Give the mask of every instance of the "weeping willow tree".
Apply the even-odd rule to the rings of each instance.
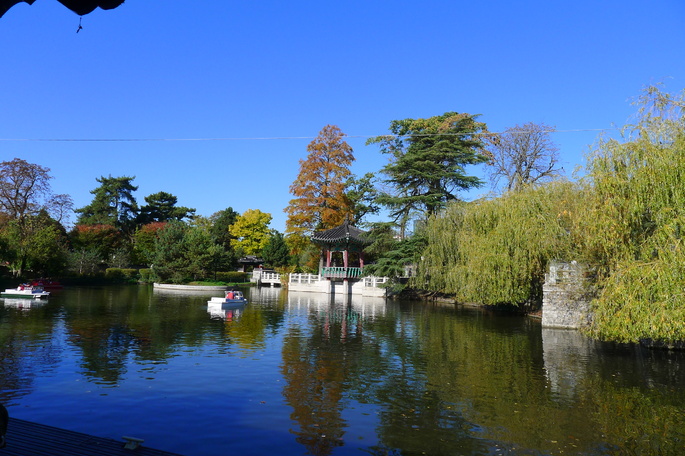
[[[491,305],[504,303],[518,305],[526,304],[535,306],[541,303],[543,283],[548,261],[553,258],[570,258],[578,255],[574,246],[583,245],[577,234],[576,221],[585,193],[577,184],[566,182],[555,182],[537,187],[532,187],[497,198],[469,203],[454,203],[441,214],[430,219],[426,229],[428,243],[419,266],[415,286],[432,291],[439,291],[453,294],[458,301]]]
[[[600,270],[599,288],[601,292],[595,302],[593,332],[600,338],[624,341],[650,339],[664,342],[685,341],[685,250],[683,244],[685,233],[685,93],[675,96],[661,92],[658,87],[648,87],[638,101],[639,108],[636,122],[624,128],[620,139],[603,139],[590,156],[589,179],[593,188],[593,200],[583,221],[587,237],[588,253]]]
[[[497,199],[455,204],[429,221],[426,231],[428,243],[414,286],[454,294],[459,301],[487,304],[507,303],[518,304],[539,302],[544,275],[549,259],[577,259],[589,262],[597,271],[596,287],[597,297],[593,303],[594,318],[590,332],[598,338],[628,342],[646,339],[666,344],[685,341],[685,123],[685,91],[673,96],[651,85],[638,98],[636,120],[622,129],[618,138],[602,137],[589,155],[586,179],[576,184],[558,182],[505,195]]]

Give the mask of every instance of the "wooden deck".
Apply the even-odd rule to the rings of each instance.
[[[0,455],[25,456],[182,456],[177,454],[148,448],[143,444],[135,449],[124,449],[126,442],[123,438],[119,441],[53,427],[14,418],[10,418],[7,433],[7,446],[0,450]]]

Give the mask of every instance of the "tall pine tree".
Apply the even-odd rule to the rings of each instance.
[[[100,224],[112,225],[125,231],[131,230],[139,211],[137,203],[133,194],[138,188],[131,183],[135,177],[101,177],[96,179],[101,185],[90,192],[94,195],[93,201],[88,205],[74,211],[80,214],[76,223],[85,225]]]
[[[486,124],[476,121],[477,116],[463,113],[447,112],[442,115],[423,119],[392,120],[390,127],[391,135],[384,135],[369,139],[366,144],[380,144],[381,152],[392,155],[392,161],[384,167],[383,172],[387,177],[386,182],[395,192],[381,194],[377,201],[389,208],[392,214],[401,225],[406,224],[412,213],[422,214],[424,219],[437,213],[450,201],[458,199],[456,192],[483,185],[479,178],[467,174],[464,166],[483,163],[488,159],[483,148],[483,143],[479,134],[486,130]]]

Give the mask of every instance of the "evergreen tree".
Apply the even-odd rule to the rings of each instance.
[[[457,192],[482,185],[481,179],[466,174],[465,166],[483,163],[487,161],[482,142],[478,134],[486,130],[485,124],[477,121],[475,115],[448,112],[444,114],[424,119],[392,120],[390,127],[391,134],[368,139],[367,144],[380,144],[381,152],[392,155],[392,161],[384,167],[383,172],[387,177],[385,182],[394,189],[394,193],[386,192],[379,196],[378,202],[389,208],[393,217],[405,226],[411,212],[417,210],[426,217],[437,213],[444,208],[447,202],[458,199]]]
[[[192,217],[195,213],[195,209],[181,206],[176,206],[177,202],[177,197],[164,191],[152,194],[144,198],[147,204],[141,207],[137,220],[139,225],[155,222],[164,222],[172,220],[181,220]]]
[[[235,237],[231,235],[229,229],[231,225],[233,225],[239,216],[239,213],[235,211],[230,207],[215,213],[210,217],[211,225],[210,232],[215,242],[223,246],[227,251],[232,249],[231,242]]]
[[[75,210],[79,215],[77,224],[103,224],[112,225],[124,231],[131,231],[138,213],[138,206],[133,193],[139,188],[131,183],[135,177],[102,177],[96,179],[101,185],[90,192],[94,195],[93,201],[85,207]]]
[[[164,282],[169,281],[181,283],[187,278],[186,267],[187,269],[187,259],[186,254],[187,250],[186,237],[188,226],[181,222],[168,222],[159,232],[154,241],[154,252],[152,256],[152,264],[151,268],[153,277],[156,280]]]
[[[290,259],[289,250],[284,238],[283,234],[275,230],[274,229],[266,245],[262,251],[262,258],[267,266],[272,267],[280,267],[288,265]]]
[[[355,225],[359,225],[363,224],[364,217],[371,214],[378,214],[380,207],[377,201],[379,193],[375,186],[374,173],[367,173],[359,178],[353,175],[348,178],[347,186],[347,197],[352,206],[352,211],[351,222]]]

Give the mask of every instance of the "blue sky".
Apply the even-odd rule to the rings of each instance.
[[[51,168],[53,192],[70,194],[78,208],[90,203],[97,176],[135,176],[139,204],[148,195],[164,190],[177,196],[180,205],[196,208],[198,214],[208,216],[221,209],[256,209],[273,214],[272,228],[284,231],[290,185],[295,179],[308,144],[326,124],[338,125],[347,135],[357,159],[351,170],[357,175],[379,171],[387,161],[376,146],[364,146],[366,137],[387,133],[392,119],[428,117],[451,111],[479,114],[492,132],[527,122],[543,122],[560,130],[551,137],[558,144],[565,171],[577,167],[601,130],[625,124],[635,109],[629,104],[647,84],[662,83],[669,93],[685,89],[685,3],[680,0],[469,2],[448,1],[238,2],[207,0],[128,0],[114,11],[97,10],[81,19],[82,30],[78,33],[79,17],[55,0],[37,0],[33,5],[17,4],[0,19],[0,89],[0,160],[19,158]],[[473,174],[483,175],[482,168],[473,168]]]

